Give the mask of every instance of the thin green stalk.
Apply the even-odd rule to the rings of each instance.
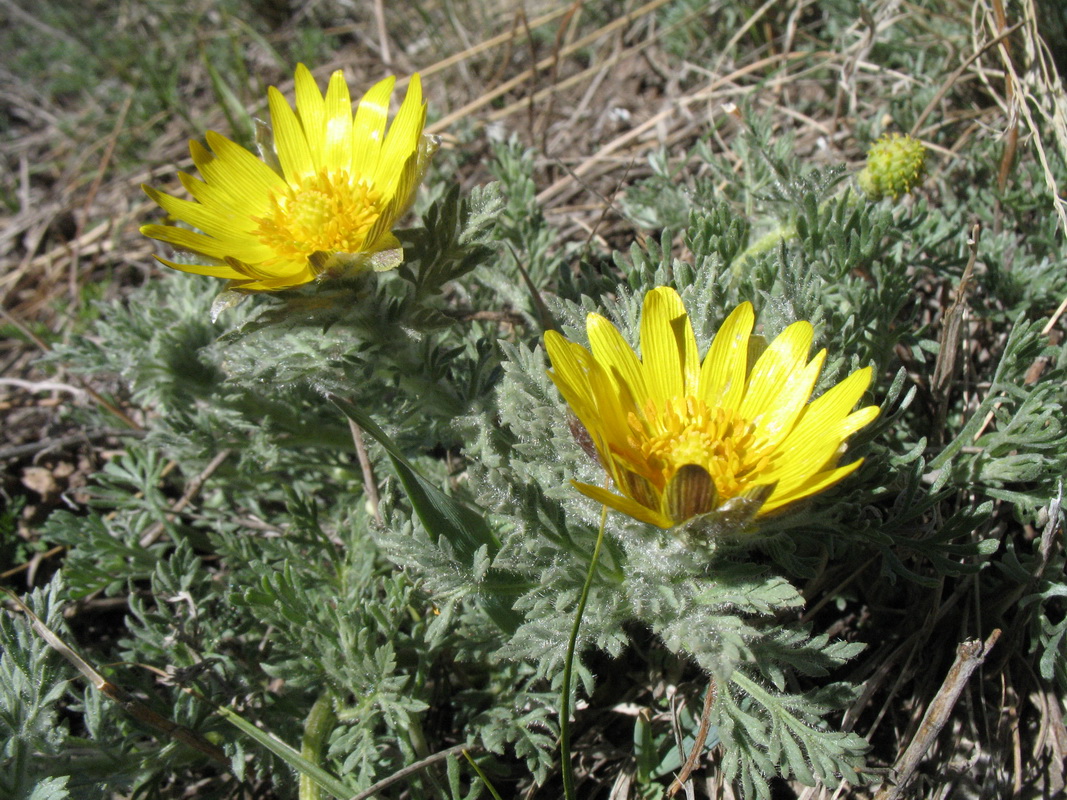
[[[503,800],[498,793],[483,771],[479,767],[470,754],[468,750],[464,749],[462,753],[473,769],[488,789],[495,800]]]
[[[570,690],[576,645],[580,627],[603,541],[608,508],[603,506],[598,533],[586,578],[580,598],[570,636],[564,666],[560,717],[560,751],[565,800],[575,800],[574,778],[570,755]]]

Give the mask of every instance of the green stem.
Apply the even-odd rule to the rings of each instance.
[[[570,755],[570,690],[575,652],[578,635],[604,537],[607,514],[607,506],[603,506],[597,538],[580,598],[570,636],[564,665],[560,717],[560,751],[565,800],[575,800],[574,776]]]
[[[468,750],[464,749],[462,753],[473,769],[488,789],[495,800],[503,800],[498,793],[483,771],[479,767],[470,754]]]
[[[315,765],[322,765],[324,747],[329,736],[336,724],[337,719],[331,694],[326,690],[315,702],[306,720],[301,747],[301,755]],[[322,787],[307,774],[302,772],[299,781],[298,800],[322,800]]]

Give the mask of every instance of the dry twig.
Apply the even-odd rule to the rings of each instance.
[[[916,734],[894,766],[893,772],[896,777],[895,785],[884,788],[876,796],[876,800],[898,800],[917,769],[920,762],[927,753],[949,717],[970,676],[983,662],[1001,635],[1000,629],[995,629],[984,642],[976,640],[965,642],[958,646],[956,660],[950,669],[938,693],[928,708]]]

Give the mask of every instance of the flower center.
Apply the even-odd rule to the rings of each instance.
[[[696,465],[704,469],[712,479],[720,502],[735,497],[759,482],[759,478],[771,465],[771,453],[765,453],[754,426],[731,409],[709,408],[705,402],[691,396],[669,400],[661,413],[651,402],[646,409],[644,421],[639,420],[636,414],[630,413],[629,422],[631,430],[630,445],[641,454],[648,470],[647,477],[661,490],[684,465]]]
[[[367,234],[381,214],[384,205],[381,194],[363,180],[355,178],[343,170],[332,172],[324,170],[316,174],[303,177],[285,191],[272,195],[267,213],[254,219],[259,224],[255,232],[261,241],[283,258],[301,260],[316,252],[358,253],[365,249]]]

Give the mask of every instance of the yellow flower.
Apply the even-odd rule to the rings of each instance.
[[[640,331],[641,360],[607,318],[590,313],[587,328],[591,351],[549,330],[544,339],[553,369],[548,373],[589,436],[618,493],[575,481],[574,486],[588,497],[642,521],[667,529],[690,520],[710,533],[742,530],[756,519],[833,485],[860,466],[861,460],[837,467],[845,439],[874,419],[880,410],[873,405],[851,412],[871,381],[871,368],[862,368],[811,402],[811,395],[826,355],[824,350],[808,361],[814,331],[808,321],[791,324],[768,346],[761,336],[753,336],[754,312],[750,303],[741,304],[725,319],[701,365],[691,323],[677,292],[662,286],[645,294]]]
[[[170,268],[231,280],[230,288],[245,291],[275,291],[305,284],[325,273],[342,274],[368,269],[383,270],[397,267],[404,254],[391,228],[409,207],[437,140],[423,134],[426,113],[418,73],[412,76],[403,102],[386,133],[389,102],[395,81],[392,76],[379,82],[363,96],[354,115],[346,82],[341,71],[334,72],[323,97],[310,71],[301,63],[295,74],[296,112],[273,85],[269,90],[269,108],[273,133],[273,152],[264,152],[264,161],[224,136],[208,130],[205,147],[195,140],[190,142],[191,157],[203,180],[181,172],[180,180],[195,201],[182,200],[144,185],[145,192],[173,217],[201,231],[163,225],[144,225],[141,233],[203,257],[203,263],[184,264],[157,257]]]

